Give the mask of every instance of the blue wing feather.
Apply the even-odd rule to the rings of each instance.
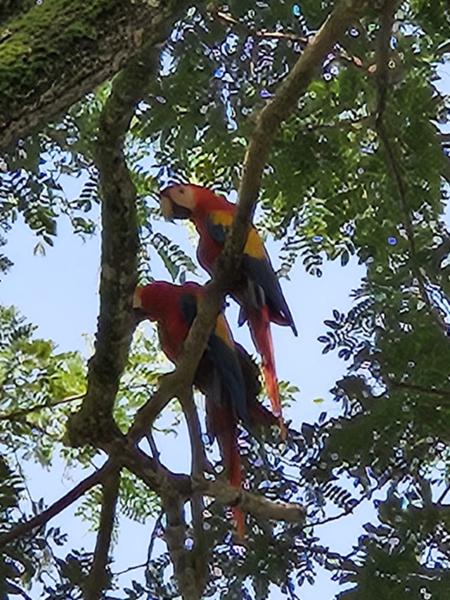
[[[264,299],[268,306],[270,311],[280,315],[292,329],[295,335],[297,335],[297,331],[289,308],[283,294],[280,284],[272,266],[269,261],[256,258],[244,254],[242,258],[242,268],[248,279],[254,285],[249,287],[246,293],[250,304],[254,306],[260,306],[261,298],[261,289],[264,293]]]
[[[209,217],[207,220],[207,228],[209,236],[216,242],[221,245],[225,244],[227,233],[229,228],[225,225],[218,223],[214,223]]]
[[[228,393],[234,414],[241,419],[244,424],[248,426],[250,422],[247,406],[246,391],[245,381],[237,355],[220,337],[213,333],[208,340],[207,354],[219,374],[223,387]]]

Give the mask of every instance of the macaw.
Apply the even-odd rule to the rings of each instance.
[[[274,414],[278,417],[283,440],[286,436],[286,429],[283,421],[270,323],[274,323],[290,327],[297,337],[296,326],[263,243],[255,227],[250,226],[243,252],[239,282],[231,292],[240,305],[239,326],[248,321],[253,341],[262,358],[262,367],[266,386]],[[200,236],[197,252],[199,262],[211,276],[215,267],[215,263],[223,248],[227,234],[232,224],[236,211],[236,206],[225,198],[204,187],[192,184],[174,184],[162,190],[160,196],[161,209],[165,219],[190,219],[194,224]]]
[[[222,458],[231,485],[240,489],[242,483],[241,466],[238,444],[238,435],[237,424],[239,419],[248,429],[253,425],[261,425],[269,427],[277,423],[276,418],[256,400],[260,389],[256,366],[243,348],[235,343],[224,315],[220,313],[196,372],[193,384],[205,395],[208,432],[212,439],[217,439]],[[138,317],[157,322],[159,338],[164,352],[170,360],[176,364],[191,325],[196,315],[198,306],[204,294],[204,289],[196,283],[187,282],[182,285],[176,285],[161,281],[156,281],[145,286],[137,288],[134,296],[133,305]],[[240,508],[232,507],[238,538],[243,539],[245,531],[245,518]]]

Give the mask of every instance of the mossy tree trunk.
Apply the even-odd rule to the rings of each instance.
[[[187,3],[183,0],[93,0],[89,3],[82,0],[46,0],[40,5],[35,5],[27,11],[6,23],[0,31],[0,148],[4,149],[14,142],[71,105],[92,89],[115,74],[144,44],[154,39],[155,44],[164,40],[176,15]]]

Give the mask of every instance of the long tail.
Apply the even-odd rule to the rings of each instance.
[[[224,449],[224,458],[228,472],[230,485],[240,489],[242,485],[242,469],[237,439],[237,430],[234,425],[228,433],[226,442],[227,450]],[[232,512],[238,538],[242,541],[245,537],[246,530],[245,523],[245,517],[243,511],[238,507],[232,507]]]
[[[238,445],[237,434],[237,426],[235,422],[231,407],[228,405],[218,404],[207,395],[206,399],[207,419],[207,423],[208,431],[212,438],[217,438],[218,443],[223,462],[230,484],[237,488],[241,488],[242,482],[241,463]],[[232,512],[238,538],[242,541],[245,537],[245,515],[239,507],[232,507]]]
[[[260,309],[256,309],[252,308],[247,310],[247,316],[253,341],[262,358],[262,368],[266,387],[269,398],[271,402],[273,412],[278,419],[281,430],[281,436],[284,441],[287,436],[287,430],[282,415],[282,411],[277,377],[276,372],[274,352],[270,323],[269,311],[266,304]]]

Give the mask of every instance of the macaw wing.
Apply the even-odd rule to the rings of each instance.
[[[180,300],[181,310],[184,317],[189,327],[191,326],[197,314],[197,299],[195,295],[186,293],[181,296]]]
[[[295,335],[297,335],[297,331],[289,308],[283,295],[278,279],[268,258],[256,258],[244,253],[242,260],[242,268],[250,285],[246,291],[246,300],[253,306],[257,308],[266,303],[274,317],[274,321],[291,327]],[[240,321],[244,318],[241,314]]]
[[[220,220],[220,215],[214,214],[206,218],[206,225],[208,234],[214,241],[220,245],[224,245],[229,229],[230,225]]]
[[[229,399],[234,415],[242,420],[245,425],[249,425],[250,421],[247,407],[246,386],[241,367],[232,340],[223,334],[222,328],[219,324],[211,335],[208,341],[207,354],[218,373],[223,387],[228,393]],[[219,315],[218,322],[224,317]]]

